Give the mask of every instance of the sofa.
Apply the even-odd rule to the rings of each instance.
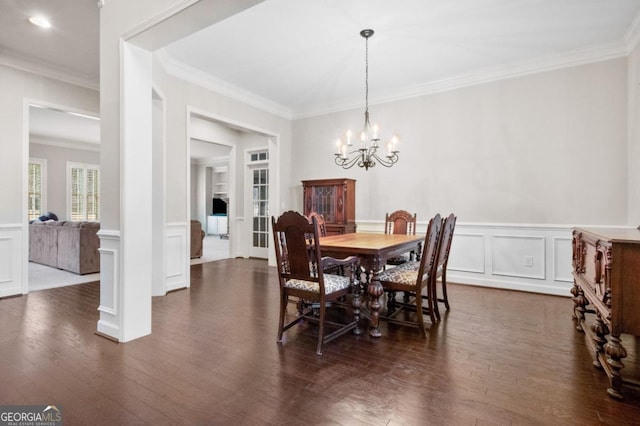
[[[202,229],[202,224],[197,220],[191,220],[190,227],[190,259],[198,258],[202,257],[203,249],[203,241],[205,233]]]
[[[97,233],[100,228],[100,224],[95,222],[50,221],[34,221],[29,226],[29,261],[34,262],[80,274],[96,273],[100,271],[100,258],[98,250],[100,243]]]

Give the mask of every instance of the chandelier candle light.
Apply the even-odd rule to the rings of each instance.
[[[346,133],[346,144],[339,138],[336,143],[337,149],[335,156],[335,163],[345,169],[349,169],[356,164],[360,167],[364,167],[365,171],[379,163],[386,167],[390,167],[398,161],[398,151],[396,147],[398,140],[397,136],[393,136],[391,140],[387,145],[387,155],[380,157],[377,152],[380,147],[380,139],[378,133],[379,129],[377,124],[371,126],[370,122],[368,106],[368,94],[369,90],[368,81],[368,39],[374,34],[374,30],[370,29],[365,29],[360,32],[361,36],[365,38],[365,112],[364,127],[360,137],[361,142],[360,147],[355,149],[351,139],[353,135],[349,129]],[[366,142],[370,139],[370,145]]]

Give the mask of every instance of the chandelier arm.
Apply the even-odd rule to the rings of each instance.
[[[371,157],[375,158],[377,161],[379,163],[385,167],[390,167],[392,166],[399,160],[398,151],[392,151],[391,155],[385,156],[385,158],[382,158],[375,152],[372,153]]]
[[[348,169],[352,167],[356,164],[363,158],[360,154],[352,157],[343,157],[339,154],[336,154],[335,163],[345,169]],[[353,151],[349,153],[350,155],[356,152],[360,153],[358,149],[357,151]]]

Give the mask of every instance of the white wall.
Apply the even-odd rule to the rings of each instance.
[[[187,199],[186,185],[189,174],[185,168],[188,164],[185,134],[189,137],[196,137],[206,140],[210,140],[198,125],[188,129],[186,124],[188,112],[255,133],[261,133],[262,146],[267,146],[266,135],[271,135],[277,146],[280,158],[273,160],[279,167],[275,183],[279,197],[274,197],[274,203],[281,205],[293,205],[290,196],[293,185],[290,180],[291,168],[291,121],[214,92],[205,87],[197,86],[168,74],[159,62],[154,61],[154,84],[161,88],[168,100],[167,123],[167,158],[172,160],[167,169],[167,221],[178,223],[186,217],[185,211],[192,206]],[[219,142],[234,142],[227,139],[238,137],[236,150],[230,154],[235,156],[235,162],[231,160],[229,172],[230,182],[229,188],[230,197],[243,189],[243,173],[245,138],[254,138],[248,133],[231,131],[232,135],[224,136],[225,131],[219,130],[218,134],[223,138]],[[235,197],[230,206],[230,257],[246,256],[246,247],[242,243],[246,238],[242,231],[245,227],[241,197]],[[232,176],[237,176],[234,183]],[[279,210],[274,206],[273,211]]]
[[[640,225],[640,114],[640,45],[636,45],[630,54],[628,60],[628,155],[627,159],[628,177],[628,223],[635,226]]]
[[[363,111],[350,111],[297,120],[293,124],[293,181],[296,185],[295,208],[302,209],[301,179],[348,177],[356,179],[356,219],[359,231],[382,232],[385,212],[399,209],[416,212],[422,225],[435,213],[448,214],[453,211],[458,217],[450,258],[448,279],[454,282],[569,296],[571,285],[571,227],[577,225],[623,225],[640,223],[637,218],[640,181],[639,169],[640,135],[633,125],[635,140],[627,144],[627,59],[623,58],[484,84],[370,107],[372,121],[379,123],[383,135],[400,134],[400,162],[390,169],[378,166],[368,171],[357,168],[344,170],[333,164],[334,141],[348,128],[355,132],[362,125]]]
[[[47,188],[45,212],[48,211],[54,212],[60,220],[69,220],[66,216],[67,210],[66,202],[67,186],[67,162],[72,162],[100,165],[100,155],[99,151],[93,151],[55,146],[36,143],[29,143],[29,157],[42,158],[47,160],[46,181]]]
[[[627,166],[626,117],[627,99],[626,58],[608,61],[521,77],[370,107],[372,121],[380,124],[382,135],[400,133],[400,162],[389,170],[378,166],[366,172],[358,167],[345,171],[333,164],[334,142],[342,130],[361,128],[364,111],[350,111],[297,120],[293,124],[293,181],[296,185],[296,208],[302,207],[301,179],[348,177],[356,179],[356,219],[361,220],[376,220],[384,217],[385,212],[401,208],[417,212],[419,220],[440,213],[456,212],[459,222],[618,225],[627,223]]]
[[[54,106],[67,110],[94,115],[98,115],[99,105],[99,93],[93,90],[76,86],[0,65],[0,92],[3,98],[0,107],[0,178],[3,183],[0,187],[0,270],[0,297],[27,292],[27,262],[28,256],[27,207],[26,203],[28,150],[28,121],[29,113],[28,102],[34,101],[42,105]]]
[[[4,184],[0,186],[0,197],[3,201],[0,206],[0,223],[21,223],[26,220],[26,211],[22,211],[23,203],[26,199],[22,180],[26,179],[26,161],[25,156],[28,152],[28,100],[36,101],[41,104],[62,107],[67,110],[98,115],[99,109],[99,95],[97,91],[76,86],[0,65],[0,92],[2,96],[0,108],[0,171]]]
[[[180,211],[182,205],[186,207],[185,178],[188,174],[185,168],[189,162],[186,158],[186,141],[185,137],[187,108],[197,112],[202,115],[237,126],[278,136],[284,167],[280,168],[284,184],[279,188],[288,203],[290,166],[291,126],[290,121],[203,88],[176,78],[164,72],[160,63],[156,61],[154,65],[154,83],[162,88],[167,97],[169,106],[167,116],[168,130],[168,147],[167,158],[172,158],[172,165],[168,169],[168,184],[167,193],[168,221],[184,220],[184,211]],[[208,140],[212,140],[205,133],[211,129],[203,131],[199,125],[189,130],[189,136]],[[238,132],[230,131],[232,135],[226,135],[220,130],[221,142],[227,142],[230,137],[234,139],[238,137]],[[229,143],[236,143],[232,139]]]

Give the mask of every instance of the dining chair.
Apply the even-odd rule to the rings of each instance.
[[[397,210],[391,213],[387,213],[385,217],[385,234],[398,234],[415,235],[416,233],[417,214],[412,214],[405,210]],[[387,259],[386,263],[390,265],[398,265],[414,259],[415,253],[411,252],[409,256],[403,255],[388,259]]]
[[[315,217],[317,221],[317,225],[319,230],[319,237],[323,237],[327,236],[327,234],[324,216],[321,214],[314,211],[311,211],[308,216],[309,222],[312,222],[312,219]]]
[[[416,231],[416,224],[417,214],[410,215],[412,214],[405,210],[397,210],[391,213],[387,213],[385,219],[385,234],[400,234],[415,235]]]
[[[446,310],[450,310],[450,306],[447,293],[446,282],[446,274],[450,250],[457,218],[453,213],[446,218],[442,220],[441,242],[438,252],[438,257],[435,268],[434,291],[434,300],[433,308],[435,316],[439,321],[441,317],[439,310],[438,302],[444,303]],[[418,269],[420,262],[409,262],[402,266],[406,269]],[[441,291],[441,295],[438,294],[438,283],[440,283]],[[405,297],[413,296],[413,293],[407,293]],[[425,300],[430,296],[422,295],[423,299]]]
[[[359,259],[355,256],[350,256],[344,259],[337,259],[329,257],[322,257],[319,244],[319,230],[317,218],[313,217],[311,222],[299,212],[289,211],[282,214],[277,220],[272,215],[272,227],[280,292],[280,306],[278,332],[278,342],[283,342],[283,333],[294,325],[306,320],[318,323],[318,336],[316,354],[322,355],[323,344],[351,330],[358,329],[360,301],[356,285],[359,268]],[[337,301],[353,292],[353,321],[342,323],[328,320],[326,307],[328,303]],[[317,310],[308,303],[299,303],[297,313],[294,319],[286,323],[287,309],[290,297],[317,303]],[[343,266],[348,272],[343,276],[325,273],[325,267],[334,266]],[[335,330],[325,336],[325,325],[332,326]],[[339,307],[345,307],[340,303],[334,303]]]
[[[307,216],[310,223],[312,223],[313,218],[315,217],[317,222],[318,232],[320,237],[327,237],[327,232],[324,217],[325,216],[312,210]],[[325,272],[336,274],[343,275],[342,267],[332,266],[328,266],[325,270]]]
[[[435,301],[435,278],[436,266],[441,239],[442,220],[440,215],[436,214],[429,222],[424,242],[420,261],[409,262],[384,271],[380,273],[379,279],[385,291],[390,292],[394,296],[387,299],[387,315],[379,317],[387,321],[407,325],[417,326],[420,330],[421,334],[426,337],[423,314],[428,313],[433,324],[437,321],[434,305]],[[402,320],[398,318],[399,313],[403,311],[415,312],[417,321]],[[412,296],[401,302],[395,300],[395,293],[401,291]],[[427,293],[425,298],[421,297],[425,288]],[[426,302],[427,306],[422,305]]]
[[[435,279],[436,285],[435,290],[436,302],[443,302],[447,311],[450,310],[449,300],[448,300],[446,284],[446,275],[448,260],[456,222],[457,218],[452,212],[443,222],[442,239],[441,246],[439,250]],[[440,319],[440,315],[437,303],[435,303],[435,313],[437,318]],[[437,287],[437,282],[440,282],[442,296],[438,296]]]

